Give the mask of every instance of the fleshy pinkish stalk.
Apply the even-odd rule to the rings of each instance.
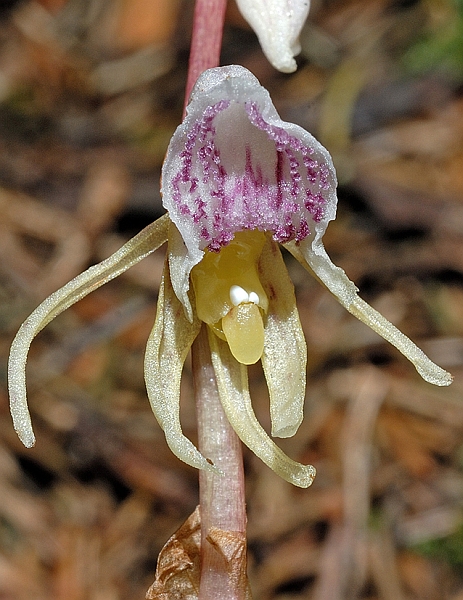
[[[192,349],[193,368],[197,413],[199,450],[223,472],[223,476],[203,470],[200,474],[201,560],[201,570],[199,600],[244,600],[250,596],[247,585],[246,566],[246,517],[241,442],[226,417],[221,404],[211,358],[206,329],[204,325]],[[226,0],[196,0],[188,74],[185,95],[185,107],[198,77],[206,70],[219,65],[226,4]]]
[[[185,101],[184,108],[187,105],[191,91],[199,76],[207,69],[219,66],[222,41],[223,30],[227,0],[196,0],[194,14],[192,36],[187,81],[185,95]]]
[[[199,600],[244,600],[249,597],[246,572],[246,523],[244,477],[241,444],[240,440],[228,421],[221,404],[213,367],[206,328],[204,323],[202,329],[193,346],[193,367],[197,412],[199,448],[203,455],[222,471],[223,476],[203,470],[200,473],[201,560],[201,572]]]

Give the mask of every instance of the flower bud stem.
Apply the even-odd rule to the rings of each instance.
[[[196,0],[195,6],[192,36],[189,62],[187,83],[185,93],[185,108],[188,102],[191,91],[199,75],[207,69],[219,66],[223,29],[227,0]]]

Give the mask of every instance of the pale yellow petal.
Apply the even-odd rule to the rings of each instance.
[[[308,240],[304,240],[298,248],[293,242],[285,245],[300,263],[311,273],[316,275],[337,298],[348,311],[397,348],[414,366],[424,380],[435,385],[442,386],[449,386],[453,380],[452,375],[433,362],[406,336],[377,311],[370,306],[357,295],[357,288],[348,278],[343,270],[333,264],[321,242],[311,244]]]
[[[277,244],[269,238],[263,250],[259,263],[259,277],[269,300],[269,306],[265,321],[265,337],[262,363],[270,395],[270,409],[272,425],[272,435],[278,437],[289,437],[294,435],[302,421],[305,396],[307,351],[305,340],[298,314],[293,286]]]
[[[160,247],[167,239],[169,217],[165,215],[148,226],[111,256],[97,265],[91,267],[44,300],[22,325],[17,334],[11,347],[8,370],[8,376],[10,399],[10,408],[15,429],[20,439],[26,447],[32,447],[35,442],[30,416],[27,404],[25,372],[26,361],[30,345],[35,336],[52,320],[58,315],[88,294],[119,275]]]
[[[183,306],[175,294],[171,283],[167,258],[165,266],[158,299],[155,323],[147,343],[145,358],[145,379],[149,400],[154,414],[165,434],[167,443],[174,454],[184,462],[194,467],[219,472],[201,454],[188,438],[183,434],[180,422],[180,388],[181,376],[185,360],[190,348],[200,329],[201,323],[194,314],[192,323],[185,314]]]
[[[213,332],[209,330],[209,342],[211,347],[212,361],[216,377],[221,402],[228,420],[239,437],[259,458],[277,474],[287,481],[297,486],[305,488],[312,484],[316,469],[310,465],[303,465],[291,459],[273,442],[259,423],[252,408],[247,379],[247,368],[235,360],[230,351],[227,343],[217,337]]]

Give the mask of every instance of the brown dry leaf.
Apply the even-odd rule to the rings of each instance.
[[[65,50],[68,42],[61,34],[53,10],[49,11],[37,2],[24,2],[15,12],[13,18],[18,35],[16,50],[19,56],[20,72],[13,74],[15,78],[23,80],[34,86],[35,92],[42,105],[51,110],[56,107],[56,98],[67,88],[79,96],[86,88],[86,69],[85,62]]]
[[[121,213],[129,194],[129,177],[125,168],[121,165],[115,164],[114,160],[108,161],[102,160],[92,167],[88,173],[82,190],[79,204],[77,210],[77,214],[85,231],[94,239],[110,226],[117,215]]]
[[[237,590],[238,597],[242,597],[245,600],[251,600],[251,594],[246,571],[247,562],[246,549],[246,536],[244,532],[230,531],[226,531],[212,526],[209,531],[206,539],[214,548],[217,552],[220,561],[223,562],[223,568],[227,571],[232,587]]]
[[[366,193],[378,212],[397,226],[408,226],[415,224],[434,226],[438,224],[445,229],[453,229],[455,225],[449,217],[450,206],[457,216],[463,192],[463,153],[462,100],[456,100],[437,113],[426,119],[407,120],[402,123],[374,132],[355,143],[355,154],[358,173],[357,186]]]
[[[374,166],[372,176],[382,179],[384,184],[392,186],[396,185],[404,189],[421,194],[429,198],[456,198],[461,197],[463,190],[462,166],[463,160],[462,155],[455,155],[444,162],[431,162],[414,158],[408,159],[401,157],[395,160],[391,160]]]
[[[201,539],[199,506],[163,547],[159,555],[154,582],[149,589],[146,595],[147,600],[197,600],[199,592],[200,568],[200,553]]]
[[[45,297],[79,273],[86,265],[90,252],[90,248],[87,236],[77,221],[67,212],[48,206],[22,194],[18,194],[0,189],[0,214],[2,225],[9,227],[9,235],[0,239],[0,250],[12,261],[11,269],[16,269],[35,291],[38,297]]]
[[[380,440],[382,440],[387,449],[404,468],[413,475],[417,477],[425,477],[436,471],[437,466],[436,461],[429,450],[417,436],[410,429],[410,424],[404,421],[403,415],[396,411],[385,409],[381,412],[378,421],[378,432]]]
[[[159,555],[154,582],[145,596],[149,600],[197,600],[199,596],[201,548],[201,533],[200,512],[199,505],[190,516],[165,545]],[[208,531],[207,541],[215,548],[220,566],[228,572],[233,589],[242,589],[240,596],[247,600],[252,600],[246,572],[246,541],[245,536],[242,532],[226,531],[213,527]]]
[[[319,562],[319,548],[306,528],[299,528],[298,532],[293,534],[289,539],[285,536],[268,554],[259,569],[259,579],[253,590],[258,598],[267,598],[272,597],[272,591],[289,581],[309,581],[317,574]]]

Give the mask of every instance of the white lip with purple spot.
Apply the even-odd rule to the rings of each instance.
[[[218,251],[232,240],[237,231],[256,229],[270,232],[275,241],[281,243],[301,241],[311,234],[323,235],[329,221],[336,216],[336,177],[331,158],[325,148],[309,133],[298,126],[281,120],[272,103],[268,93],[247,69],[237,66],[210,69],[200,77],[192,93],[185,120],[177,129],[168,148],[162,176],[163,203],[185,244],[180,278],[173,275],[173,288],[185,306],[191,268],[201,260],[205,249]]]

